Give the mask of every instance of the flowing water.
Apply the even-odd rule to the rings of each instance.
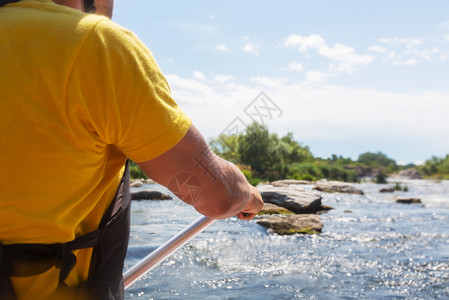
[[[254,221],[246,222],[233,218],[217,222],[127,290],[125,299],[291,299],[295,298],[314,299],[449,299],[449,181],[438,182],[422,180],[400,181],[409,188],[409,192],[394,192],[397,197],[420,197],[423,205],[394,203],[393,194],[379,193],[379,189],[386,186],[369,183],[354,184],[366,194],[358,195],[319,193],[323,197],[322,203],[336,208],[320,216],[324,225],[322,234],[281,236],[269,232]],[[193,209],[176,201],[133,201],[132,206],[132,223],[130,243],[125,269],[132,266],[199,216]],[[159,186],[147,185],[140,189],[164,189]],[[311,190],[314,185],[300,185],[302,189]]]

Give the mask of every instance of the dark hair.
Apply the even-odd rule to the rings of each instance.
[[[0,7],[10,3],[18,2],[20,0],[0,0]],[[89,2],[87,1],[85,0],[85,2]]]
[[[84,11],[88,13],[92,13],[95,12],[96,8],[95,7],[94,0],[84,0]]]

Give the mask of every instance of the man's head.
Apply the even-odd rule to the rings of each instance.
[[[81,10],[86,12],[93,13],[106,16],[110,18],[112,17],[114,0],[53,0],[55,3],[66,6]]]

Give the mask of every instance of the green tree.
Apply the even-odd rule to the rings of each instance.
[[[252,170],[261,176],[265,175],[270,167],[276,160],[272,141],[273,139],[270,135],[266,127],[257,123],[254,123],[246,128],[246,132],[238,136],[238,145],[239,143],[238,152],[242,163],[250,166]]]
[[[238,151],[239,147],[239,135],[228,135],[222,134],[216,139],[210,139],[209,144],[212,150],[218,155],[224,159],[228,160],[234,163],[240,163],[240,155]]]
[[[269,132],[266,126],[254,123],[247,127],[244,133],[232,136],[220,135],[217,139],[213,139],[209,142],[213,150],[222,157],[240,165],[248,179],[256,181],[261,180],[271,180],[287,178],[313,180],[324,178],[332,180],[338,180],[355,182],[359,180],[356,174],[357,165],[379,168],[385,178],[388,173],[398,170],[398,166],[394,160],[379,152],[375,153],[367,152],[360,155],[357,161],[334,154],[329,159],[314,158],[308,147],[303,145],[294,140],[293,134],[289,132],[284,136],[280,138],[277,134]],[[432,172],[439,170],[440,165],[438,164],[430,168]],[[449,157],[444,168],[449,168]]]
[[[443,179],[449,179],[449,154],[444,157],[445,158],[440,158],[435,156],[425,161],[424,165],[418,167],[419,171],[426,176],[431,177]]]
[[[312,161],[314,159],[312,154],[310,151],[308,146],[304,146],[295,141],[293,137],[293,133],[289,132],[285,136],[280,139],[280,144],[281,142],[286,150],[284,153],[284,163],[286,164],[299,163],[308,161]]]
[[[380,152],[375,153],[369,152],[365,152],[367,153],[360,154],[357,161],[360,163],[374,168],[379,167],[384,167],[386,168],[388,173],[390,173],[398,170],[399,168],[395,160],[392,159],[387,157],[384,153]]]
[[[146,179],[148,178],[146,175],[134,161],[130,161],[129,168],[130,174],[130,178],[133,179]]]

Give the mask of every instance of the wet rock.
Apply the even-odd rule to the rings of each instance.
[[[357,177],[362,178],[374,178],[383,173],[385,169],[385,167],[379,167],[375,168],[368,166],[352,165],[351,165],[344,166],[344,170],[345,169],[354,171]]]
[[[363,191],[356,188],[349,184],[344,182],[334,181],[330,181],[320,180],[322,181],[317,181],[315,186],[312,188],[315,190],[332,193],[335,192],[344,193],[355,194],[359,194],[364,195]]]
[[[397,204],[398,203],[409,204],[420,204],[422,203],[420,198],[400,198],[396,199]]]
[[[141,191],[133,192],[131,194],[131,199],[134,200],[171,200],[172,198],[168,195],[158,191],[149,191],[143,190],[145,191]]]
[[[288,235],[297,233],[310,234],[317,233],[321,232],[323,225],[321,221],[319,216],[314,214],[302,214],[300,215],[296,215],[278,216],[265,218],[258,221],[257,223],[267,228],[270,228],[274,232],[280,235]]]
[[[275,187],[286,187],[290,185],[310,184],[314,182],[312,182],[304,180],[297,180],[287,179],[285,180],[279,180],[271,182],[269,183]]]
[[[150,179],[132,179],[130,183],[130,187],[142,187],[144,183],[145,184],[156,184],[156,182],[154,180]]]
[[[334,208],[330,206],[326,205],[324,205],[322,204],[319,211],[317,213],[321,214],[324,213],[328,212],[329,210],[333,210]]]
[[[387,188],[383,188],[378,191],[381,193],[392,193],[396,190],[395,189],[394,187],[385,187]]]
[[[141,187],[143,186],[143,182],[139,179],[133,179],[132,181],[131,179],[130,186],[131,187]]]
[[[280,214],[285,215],[290,214],[294,214],[293,212],[285,208],[274,204],[268,203],[264,203],[264,205],[263,207],[258,214],[261,215],[267,215]]]
[[[297,214],[304,214],[315,213],[321,210],[321,196],[314,194],[314,193],[290,187],[280,187],[276,188],[272,187],[266,187],[262,188],[258,188],[265,203],[269,203],[277,205],[285,208]]]
[[[422,176],[418,170],[414,169],[407,169],[401,171],[397,174],[395,174],[392,176],[391,177],[397,178],[416,179],[422,179]]]

